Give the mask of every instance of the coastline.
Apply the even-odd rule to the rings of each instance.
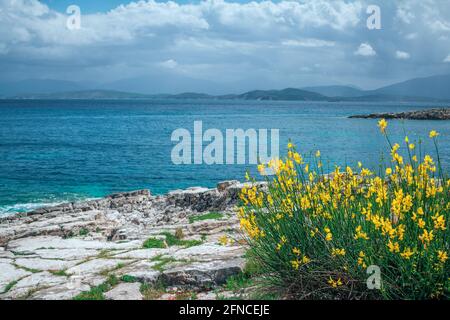
[[[237,181],[225,181],[210,189],[198,187],[172,191],[164,195],[153,196],[148,189],[114,194],[91,201],[67,203],[0,218],[0,263],[2,271],[0,278],[0,299],[74,299],[105,282],[111,277],[122,278],[127,275],[135,280],[132,284],[121,282],[103,294],[111,299],[125,299],[131,295],[133,299],[145,299],[145,293],[135,289],[144,285],[150,286],[163,280],[168,289],[157,298],[169,298],[188,291],[210,300],[217,295],[211,288],[224,291],[222,286],[230,276],[238,274],[244,269],[245,261],[243,257],[244,252],[235,211],[239,192],[244,185]],[[164,244],[158,247],[147,246],[148,239]],[[180,238],[173,244],[175,235]]]

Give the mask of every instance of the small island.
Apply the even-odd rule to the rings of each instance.
[[[399,119],[422,120],[450,120],[450,108],[434,108],[432,109],[427,109],[414,111],[395,113],[378,113],[362,115],[354,115],[348,117],[350,118],[356,118],[375,119],[379,118],[390,119]]]

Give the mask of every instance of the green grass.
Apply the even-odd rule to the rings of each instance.
[[[89,230],[86,228],[81,228],[79,231],[79,236],[85,236],[89,234]]]
[[[123,282],[128,283],[133,283],[138,282],[137,278],[133,276],[128,275],[124,275],[119,279]]]
[[[67,277],[68,275],[65,270],[50,270],[49,272],[54,275],[59,276],[65,276]]]
[[[153,237],[148,238],[143,244],[144,249],[145,248],[164,248],[174,246],[179,246],[190,247],[199,245],[203,243],[203,241],[199,240],[184,240],[169,232],[164,232],[160,234],[164,236],[165,236],[165,241],[157,238]]]
[[[143,300],[155,300],[165,293],[165,289],[162,285],[158,284],[154,285],[150,285],[146,283],[142,283],[140,288],[140,292],[141,292],[143,296]]]
[[[43,270],[41,270],[30,268],[23,266],[18,265],[14,263],[13,265],[17,268],[26,271],[33,273],[38,273],[42,271]]]
[[[122,263],[118,263],[114,268],[105,270],[101,272],[100,271],[100,275],[107,276],[114,271],[118,270],[126,266],[126,264]]]
[[[202,215],[193,216],[189,217],[189,223],[193,223],[199,221],[215,219],[220,219],[224,217],[225,216],[221,213],[217,212],[209,212],[209,213]]]
[[[166,242],[168,246],[180,246],[189,247],[196,246],[202,244],[202,241],[200,240],[185,240],[179,239],[174,235],[168,232],[167,232],[160,233],[166,237]]]
[[[85,291],[74,297],[73,300],[105,300],[104,293],[110,290],[120,282],[118,278],[114,275],[110,275],[107,280],[103,283],[97,286],[92,288],[88,291]]]
[[[155,270],[160,272],[164,271],[164,266],[165,266],[169,263],[178,261],[175,258],[171,257],[164,257],[161,255],[155,257],[150,261],[157,261],[158,263],[151,267]]]
[[[7,284],[4,289],[2,293],[1,291],[1,294],[4,294],[11,290],[18,282],[17,280],[13,281],[12,281]]]
[[[240,273],[240,274],[233,276],[229,277],[226,282],[224,288],[230,291],[231,291],[235,292],[248,287],[252,285],[253,281],[251,277],[244,273]]]
[[[143,243],[143,247],[146,248],[166,248],[166,246],[163,240],[157,239],[153,237],[150,237]]]

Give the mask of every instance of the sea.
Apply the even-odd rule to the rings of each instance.
[[[375,102],[371,103],[353,102],[296,102],[217,100],[15,100],[0,100],[0,216],[27,211],[40,207],[70,201],[97,198],[113,193],[147,188],[154,194],[162,194],[168,191],[196,186],[213,187],[220,181],[234,179],[243,181],[246,171],[260,180],[254,164],[173,164],[171,153],[177,142],[170,139],[174,130],[183,129],[194,135],[194,121],[202,121],[203,130],[217,129],[225,135],[227,129],[279,130],[280,156],[286,153],[286,144],[291,140],[307,160],[319,149],[326,169],[332,171],[335,165],[356,167],[358,160],[373,170],[378,170],[380,161],[389,162],[389,148],[385,138],[380,133],[375,119],[349,119],[349,115],[384,112],[397,112],[444,106],[435,102]],[[408,136],[410,141],[421,145],[422,152],[436,157],[435,147],[428,137],[429,130],[439,131],[438,144],[442,167],[448,172],[450,165],[450,121],[389,120],[388,132],[392,142],[399,142],[404,151],[404,136]]]

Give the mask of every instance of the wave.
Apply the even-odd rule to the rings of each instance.
[[[65,203],[69,202],[71,200],[59,200],[61,201],[49,202],[38,202],[20,203],[12,205],[8,205],[0,206],[0,217],[4,217],[24,212],[28,212],[34,210],[45,207],[50,207],[59,205]],[[100,198],[81,198],[74,201],[87,201],[94,200]]]
[[[55,206],[64,203],[64,201],[59,201],[61,202],[53,202],[31,203],[22,203],[11,205],[0,206],[0,216],[2,217],[22,212],[26,212],[34,210],[39,208],[51,206]]]

